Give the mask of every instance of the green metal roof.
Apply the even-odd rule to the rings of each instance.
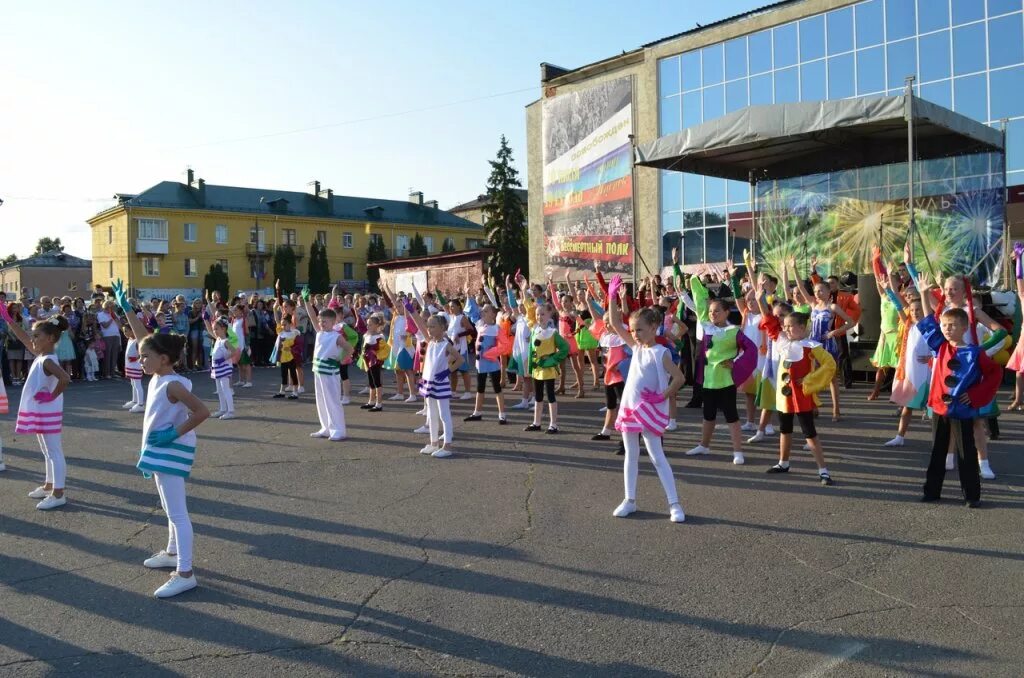
[[[407,201],[336,195],[332,196],[332,209],[328,211],[326,195],[316,197],[310,193],[206,184],[203,189],[178,182],[164,181],[133,197],[124,196],[119,206],[238,212],[271,216],[276,215],[367,222],[394,223],[481,230],[480,225],[436,208]]]

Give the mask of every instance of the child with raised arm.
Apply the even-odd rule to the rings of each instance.
[[[127,409],[132,413],[141,413],[145,411],[145,393],[142,385],[143,373],[140,362],[139,344],[141,339],[149,334],[148,329],[142,337],[136,337],[134,328],[129,322],[123,329],[125,335],[128,340],[125,352],[125,377],[130,381],[132,392],[132,398],[121,407]],[[140,326],[146,329],[140,321]],[[134,311],[130,312],[134,316]]]
[[[1024,411],[1024,331],[1015,348],[1008,362],[1006,367],[1014,372],[1015,380],[1014,398],[1007,410],[1012,411]],[[1014,261],[1014,267],[1019,306],[1024,309],[1024,243],[1016,242],[1013,249],[1012,257]]]
[[[545,393],[548,400],[549,419],[548,434],[558,434],[558,408],[555,396],[555,380],[559,377],[560,366],[568,356],[569,346],[559,334],[555,325],[555,310],[552,304],[545,302],[536,305],[536,322],[532,330],[529,354],[529,363],[534,386],[535,403],[533,421],[523,430],[528,431],[541,431],[541,422]]]
[[[327,308],[317,311],[310,301],[309,288],[302,289],[302,297],[306,311],[310,320],[317,329],[313,357],[313,369],[315,385],[315,396],[320,429],[309,436],[315,438],[327,438],[335,442],[344,440],[347,434],[341,392],[341,361],[353,353],[353,348],[346,340],[343,333],[336,330],[337,316],[334,310]]]
[[[663,488],[669,507],[671,521],[679,523],[685,521],[685,513],[679,501],[672,470],[664,454],[662,440],[669,419],[668,400],[682,386],[683,378],[679,368],[673,363],[668,349],[657,343],[657,329],[660,323],[657,312],[647,307],[631,314],[629,331],[624,331],[616,297],[622,280],[617,274],[612,280],[608,289],[610,327],[633,352],[615,424],[615,429],[621,432],[625,449],[624,468],[624,500],[613,512],[614,517],[626,517],[636,511],[636,491],[639,457],[639,443],[641,436]]]
[[[507,424],[504,397],[501,384],[501,357],[511,352],[511,337],[503,333],[497,321],[497,308],[492,301],[479,310],[480,318],[476,325],[476,356],[477,386],[474,410],[464,421],[481,421],[487,381],[490,380],[496,399],[499,426]],[[482,283],[490,301],[495,298],[483,279]],[[468,294],[467,284],[467,298],[473,300]]]
[[[451,375],[462,363],[464,359],[461,354],[450,342],[446,336],[447,327],[442,317],[438,315],[431,315],[426,322],[426,331],[428,342],[424,353],[422,379],[419,386],[419,393],[424,399],[426,409],[430,440],[426,446],[420,450],[420,454],[429,454],[437,459],[451,456],[454,430],[450,411],[451,389]],[[443,436],[440,431],[442,424],[444,429]]]

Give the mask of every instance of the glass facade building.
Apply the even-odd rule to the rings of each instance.
[[[906,75],[915,75],[915,94],[996,128],[1007,118],[1006,182],[1011,185],[1024,184],[1024,10],[1021,0],[868,0],[662,59],[658,63],[659,134],[664,136],[751,105],[796,102],[903,93]],[[749,184],[664,170],[660,174],[660,218],[665,262],[672,247],[681,247],[683,263],[717,262],[738,254],[748,243],[751,219]],[[906,164],[864,168],[758,185],[760,206],[779,199],[789,208],[813,209],[848,197],[864,203],[891,204],[908,196]],[[917,196],[971,195],[970,218],[1002,222],[1003,156],[993,154],[953,158],[914,164]],[[999,193],[999,201],[984,193]]]

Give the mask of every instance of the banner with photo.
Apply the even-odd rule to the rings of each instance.
[[[629,135],[633,132],[632,109],[632,79],[624,77],[583,90],[546,99],[543,103],[543,218],[546,273],[557,278],[563,277],[566,271],[578,278],[582,272],[592,269],[594,261],[600,262],[603,270],[620,273],[627,278],[633,275],[634,214],[633,210],[632,151]]]

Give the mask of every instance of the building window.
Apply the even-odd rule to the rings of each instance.
[[[327,242],[327,231],[317,231],[316,236],[316,243],[322,246],[326,246]]]
[[[197,242],[197,227],[195,223],[184,223],[184,242]]]
[[[108,277],[112,279],[113,279],[114,275],[114,262],[111,260],[108,264]]]
[[[217,244],[228,244],[228,230],[227,226],[222,224],[218,224],[215,228],[215,235]]]
[[[251,262],[251,277],[258,282],[266,277],[265,264],[265,259],[253,259]]]
[[[187,277],[197,277],[197,263],[195,258],[185,258],[184,261],[184,275]]]
[[[396,255],[400,256],[408,253],[410,240],[408,235],[398,235],[396,238]]]
[[[113,227],[112,225],[108,225],[108,244],[112,244],[113,242]]]
[[[383,238],[381,234],[376,233],[372,233],[370,236],[371,241],[377,244],[381,244],[383,242]]]
[[[424,236],[423,239],[426,250],[428,254],[433,252],[433,236]]]
[[[295,229],[283,229],[283,245],[292,246],[297,246],[297,235]]]
[[[467,249],[477,249],[483,247],[483,240],[479,239],[475,239],[467,238],[466,241],[466,245]]]
[[[343,265],[343,279],[348,280],[352,280],[354,276],[353,271],[353,264],[350,262],[344,262]]]
[[[443,244],[444,249],[451,251],[455,251],[455,241],[453,237],[446,237],[444,241],[444,246]]]
[[[257,246],[257,250],[260,252],[264,252],[266,247],[265,238],[265,229],[257,226],[250,227],[250,243]]]
[[[167,221],[155,219],[138,219],[138,231],[140,239],[151,240],[167,240],[168,236]]]
[[[159,258],[155,257],[142,257],[142,270],[143,276],[152,277],[156,277],[160,275],[159,266]]]
[[[353,248],[353,234],[350,232],[344,232],[342,242],[343,248]]]
[[[225,274],[228,273],[228,259],[218,259],[216,263],[221,269]]]

